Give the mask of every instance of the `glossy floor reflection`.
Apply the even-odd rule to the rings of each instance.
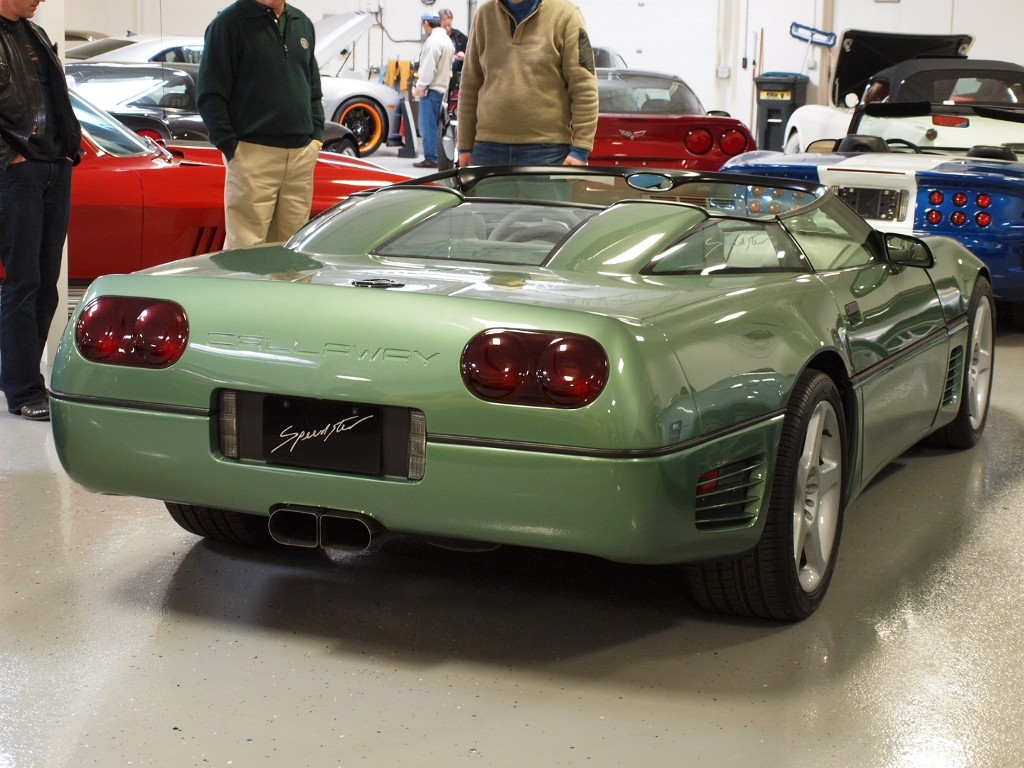
[[[680,596],[678,569],[624,567],[587,558],[512,549],[468,556],[393,537],[374,553],[333,558],[293,549],[257,555],[212,546],[179,530],[157,502],[92,495],[68,482],[58,465],[48,427],[0,414],[0,768],[112,766],[749,766],[913,768],[972,768],[1024,765],[1024,607],[1024,430],[1024,335],[1003,331],[998,340],[993,408],[983,444],[962,454],[916,448],[891,466],[848,511],[839,567],[828,600],[815,616],[795,626],[733,620],[698,612]]]

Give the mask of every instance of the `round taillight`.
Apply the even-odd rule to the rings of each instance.
[[[958,207],[962,207],[966,205],[968,201],[968,197],[965,193],[959,192],[953,195],[952,200],[953,204]]]
[[[609,367],[606,353],[597,342],[585,336],[547,332],[494,329],[479,334],[470,340],[463,352],[461,362],[462,378],[467,388],[480,399],[522,405],[575,408],[589,404],[599,396],[607,383]]]
[[[979,193],[976,198],[976,203],[978,207],[983,208],[987,208],[991,206],[992,202],[991,196],[985,193]]]
[[[552,402],[565,406],[575,407],[592,402],[603,389],[607,381],[608,372],[607,359],[602,348],[593,339],[577,336],[558,338],[550,343],[541,355],[537,372],[538,380],[543,391]]]
[[[941,212],[937,210],[932,209],[928,210],[925,217],[928,223],[935,225],[939,224],[942,220],[942,216]]]
[[[931,205],[938,206],[942,204],[945,199],[944,195],[941,191],[935,190],[930,193],[928,197],[929,202]]]
[[[975,216],[975,220],[976,224],[980,227],[988,227],[991,223],[992,217],[989,213],[985,212],[978,212]]]
[[[157,131],[150,129],[140,129],[135,132],[140,136],[151,139],[155,142],[163,144],[164,142],[164,137]]]
[[[710,131],[702,128],[689,131],[686,136],[684,142],[686,149],[693,154],[702,155],[711,150],[714,145],[714,139]]]
[[[750,188],[751,193],[756,196],[760,196],[764,195],[766,191],[765,187],[758,186],[754,186]]]
[[[177,362],[185,351],[188,341],[188,323],[183,307],[173,302],[154,299],[112,296],[104,296],[93,300],[81,313],[75,326],[75,344],[81,355],[92,362],[136,367],[165,368]]]
[[[497,332],[489,332],[474,339],[464,352],[462,360],[462,375],[470,389],[486,399],[500,399],[506,397],[521,387],[529,377],[531,366],[530,354],[522,337],[518,334]]]
[[[747,136],[742,131],[735,129],[731,129],[724,132],[720,137],[719,144],[723,152],[729,156],[734,156],[745,151],[748,145]]]
[[[967,217],[965,213],[961,211],[956,211],[950,215],[950,222],[956,226],[961,226],[966,223]]]
[[[762,209],[762,202],[759,200],[752,200],[748,202],[748,208],[749,212],[753,214],[757,214],[761,213]]]

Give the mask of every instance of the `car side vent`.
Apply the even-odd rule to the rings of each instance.
[[[948,366],[942,402],[943,406],[947,406],[956,404],[961,394],[961,384],[963,380],[964,348],[958,345],[951,353]]]
[[[765,493],[767,470],[766,456],[757,456],[731,463],[703,473],[698,480],[695,495],[695,523],[698,530],[713,530],[746,526],[752,523],[758,514]]]
[[[197,255],[215,252],[223,249],[226,232],[223,227],[199,227],[195,229],[195,234],[191,251],[191,255]]]

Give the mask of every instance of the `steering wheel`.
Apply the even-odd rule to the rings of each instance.
[[[500,221],[488,236],[488,240],[500,240],[518,242],[531,239],[545,239],[537,236],[524,237],[512,231],[522,227],[525,234],[527,230],[543,229],[549,238],[554,227],[560,228],[559,238],[579,222],[577,217],[568,211],[556,209],[533,207],[528,206],[515,211]]]
[[[913,153],[922,153],[922,150],[919,146],[908,140],[900,138],[889,138],[885,140],[887,145],[892,146],[904,146],[910,148]]]

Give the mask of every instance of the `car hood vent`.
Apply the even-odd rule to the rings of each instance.
[[[388,278],[376,278],[372,279],[355,280],[351,284],[356,287],[373,288],[399,288],[404,287],[404,283],[399,282]]]

